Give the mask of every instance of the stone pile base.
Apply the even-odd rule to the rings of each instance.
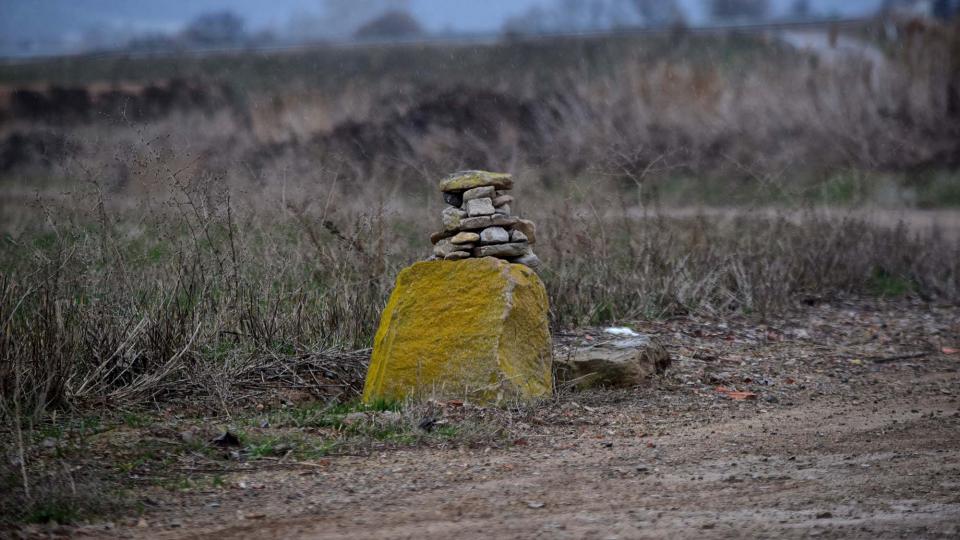
[[[552,392],[552,364],[546,291],[539,277],[528,267],[489,257],[468,260],[419,262],[401,272],[381,319],[364,388],[363,401],[369,403],[380,399],[391,400],[438,398],[443,399],[463,399],[478,403],[501,403],[549,396]]]

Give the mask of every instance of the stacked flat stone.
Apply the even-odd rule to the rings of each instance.
[[[536,242],[535,227],[532,221],[521,219],[511,214],[512,196],[507,193],[514,185],[510,174],[481,171],[462,171],[449,176],[440,182],[440,188],[447,206],[442,212],[443,230],[432,235],[434,259],[459,260],[474,257],[494,257],[525,265],[535,270],[540,267],[540,261],[530,247]]]

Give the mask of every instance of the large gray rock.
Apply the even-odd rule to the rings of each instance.
[[[663,346],[648,336],[641,336],[598,343],[573,349],[568,355],[560,354],[553,360],[557,368],[557,383],[570,383],[579,388],[604,387],[630,387],[643,384],[656,374],[665,372],[671,361],[669,354]]]

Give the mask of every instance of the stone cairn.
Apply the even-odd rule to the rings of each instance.
[[[481,171],[463,171],[452,174],[440,182],[440,188],[447,206],[442,212],[443,230],[432,235],[430,241],[434,244],[432,260],[459,260],[475,257],[494,257],[525,265],[535,270],[540,267],[540,260],[533,252],[530,246],[536,242],[534,222],[511,215],[512,196],[507,193],[514,185],[510,174]]]

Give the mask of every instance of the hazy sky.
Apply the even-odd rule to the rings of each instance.
[[[40,40],[62,39],[66,36],[78,39],[85,32],[94,27],[113,29],[119,33],[143,31],[175,31],[198,14],[211,11],[229,9],[243,16],[251,29],[270,27],[283,29],[296,14],[322,13],[324,0],[21,0],[0,0],[0,39],[7,44],[27,39]],[[550,0],[409,0],[411,10],[424,26],[433,31],[447,29],[471,32],[497,31],[505,18],[522,12],[537,4],[548,4]],[[875,8],[881,0],[811,0],[811,5],[819,11],[853,15]],[[693,23],[703,16],[703,0],[680,0]],[[771,0],[775,10],[782,11],[792,4],[792,0]]]

